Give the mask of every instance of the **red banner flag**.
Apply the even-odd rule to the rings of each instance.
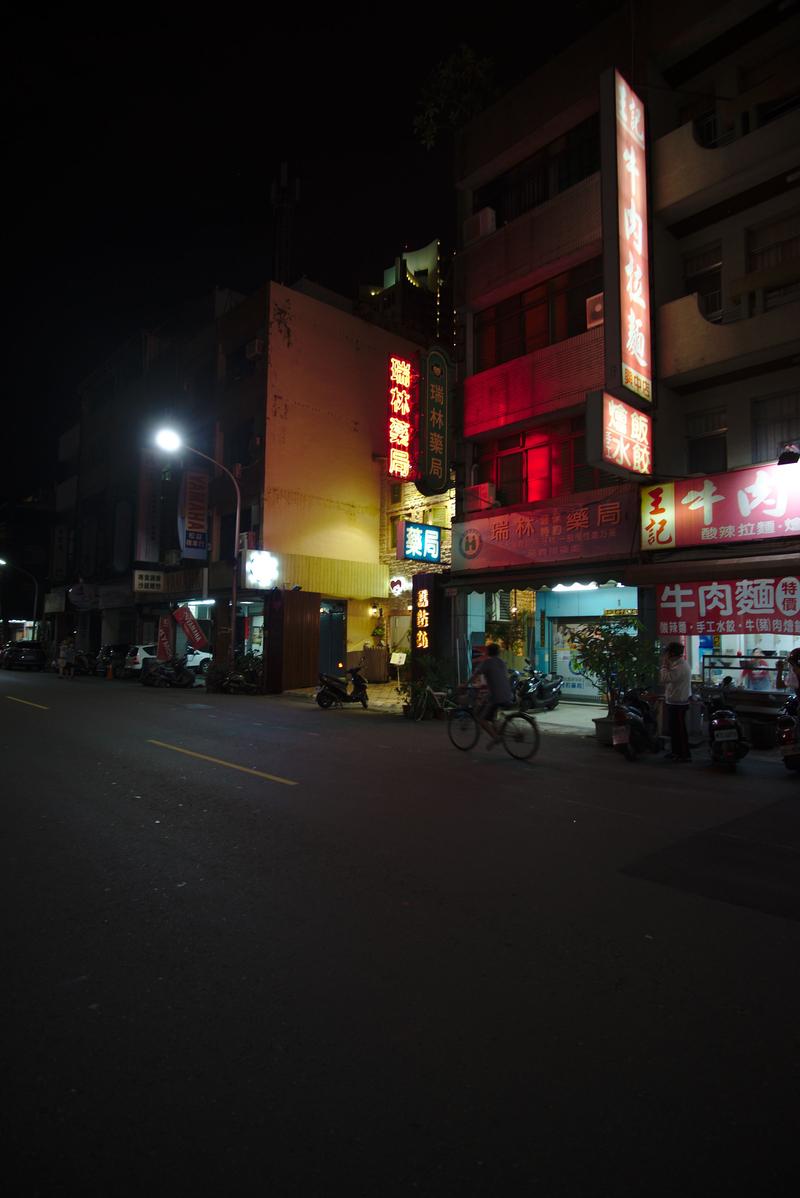
[[[187,606],[182,606],[175,609],[172,614],[186,636],[188,642],[193,648],[202,649],[207,647],[208,641],[200,626]]]
[[[157,660],[164,661],[172,657],[173,653],[172,645],[173,641],[172,636],[172,628],[168,617],[164,616],[159,618],[157,648]]]

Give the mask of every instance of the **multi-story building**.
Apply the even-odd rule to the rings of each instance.
[[[613,611],[638,611],[655,633],[685,637],[693,667],[699,671],[703,654],[782,653],[800,634],[791,581],[800,560],[800,467],[775,465],[782,446],[800,436],[800,99],[796,64],[800,38],[798,6],[765,2],[711,3],[701,15],[681,0],[669,7],[626,5],[469,124],[456,138],[456,175],[462,242],[457,261],[456,305],[466,328],[461,465],[464,480],[453,535],[454,632],[461,661],[489,635],[505,640],[508,650],[566,674],[576,698],[589,693],[585,681],[569,672],[570,627]],[[638,240],[633,221],[644,216],[644,258],[628,259],[628,301],[652,327],[646,385],[627,391],[619,372],[620,344],[609,316],[621,292],[618,255],[625,236]],[[644,110],[639,211],[623,229],[609,200],[618,163],[611,131],[622,116],[620,97]],[[649,454],[638,458],[638,474],[599,452],[593,424],[603,390],[628,401],[638,431],[642,412],[653,421]],[[640,518],[642,482],[671,498],[678,517],[654,539]],[[724,581],[724,613],[700,610],[713,600],[697,586]],[[677,584],[685,582],[681,613],[665,618]],[[705,521],[710,492],[726,519]],[[759,594],[742,583],[773,579]],[[752,611],[735,610],[737,592]]]
[[[248,297],[224,291],[182,310],[156,331],[135,338],[82,385],[80,423],[60,437],[57,536],[51,556],[51,588],[45,600],[53,639],[73,630],[85,648],[123,641],[153,643],[165,622],[179,651],[184,639],[169,613],[186,604],[223,661],[230,641],[233,568],[238,559],[234,633],[237,650],[268,650],[272,593],[281,592],[283,609],[294,611],[302,652],[280,633],[288,666],[270,674],[276,686],[313,684],[319,671],[367,655],[370,677],[386,676],[387,647],[408,647],[410,578],[419,567],[410,561],[400,570],[391,542],[397,517],[450,527],[453,493],[424,500],[410,484],[391,484],[387,470],[387,384],[390,355],[414,359],[425,342],[423,326],[412,322],[413,336],[402,336],[395,316],[387,323],[354,314],[353,303],[304,279],[293,288],[270,282]],[[155,434],[162,426],[178,430],[186,446],[169,457],[155,446]],[[435,317],[434,295],[427,312]]]

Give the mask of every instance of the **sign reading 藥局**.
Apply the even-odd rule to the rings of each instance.
[[[654,550],[681,548],[712,543],[721,544],[786,537],[800,533],[800,465],[772,465],[751,467],[718,475],[700,476],[641,487],[641,548]]]
[[[717,582],[687,583],[663,585],[657,589],[657,626],[659,635],[682,634],[688,635],[768,633],[795,636],[800,635],[800,578],[793,576],[779,578]]]
[[[609,69],[604,75],[601,86],[601,115],[604,290],[604,323],[606,386],[617,394],[623,392],[649,404],[653,397],[651,294],[649,274],[647,174],[644,104],[617,70]]]
[[[452,525],[452,570],[479,570],[504,566],[626,556],[631,553],[637,537],[635,492],[602,491],[583,495],[582,502],[542,506],[501,515],[476,517],[466,522]]]
[[[441,541],[443,529],[437,526],[408,522],[399,520],[397,528],[397,559],[421,561],[438,564],[441,559]]]
[[[454,367],[444,349],[433,347],[421,357],[419,448],[419,457],[416,484],[417,490],[426,495],[439,494],[448,489],[450,473],[450,397]]]
[[[391,354],[389,358],[388,383],[388,413],[387,428],[388,450],[388,476],[398,482],[413,481],[417,474],[419,403],[419,370],[417,364],[409,358]]]

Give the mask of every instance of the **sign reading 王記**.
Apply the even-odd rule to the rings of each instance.
[[[722,545],[737,542],[789,537],[800,533],[800,490],[797,466],[766,464],[716,475],[700,476],[648,485],[641,488],[641,548],[647,550],[673,549],[712,543]]]

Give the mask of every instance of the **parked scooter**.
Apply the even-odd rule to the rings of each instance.
[[[721,693],[713,695],[708,701],[707,706],[709,733],[709,745],[712,763],[726,765],[729,770],[735,770],[737,763],[749,752],[750,744],[744,737],[741,725],[734,711],[729,707]]]
[[[142,673],[141,681],[143,685],[158,687],[166,687],[187,688],[194,685],[195,673],[186,666],[187,658],[185,655],[157,662],[147,670]]]
[[[663,738],[659,735],[655,716],[642,688],[632,688],[623,695],[616,705],[613,712],[612,739],[613,746],[630,761],[634,761],[642,753],[658,753],[663,746]]]
[[[793,693],[787,699],[785,704],[778,714],[777,721],[777,742],[786,770],[800,772],[800,698],[797,693]]]
[[[509,671],[509,677],[515,699],[522,711],[543,706],[547,710],[553,710],[559,703],[563,682],[563,675],[539,672],[526,657],[526,669],[522,671]]]
[[[316,695],[316,701],[320,707],[325,708],[358,702],[366,709],[368,705],[367,681],[362,675],[360,665],[346,670],[353,688],[348,690],[348,681],[332,675],[319,673],[320,686]]]

